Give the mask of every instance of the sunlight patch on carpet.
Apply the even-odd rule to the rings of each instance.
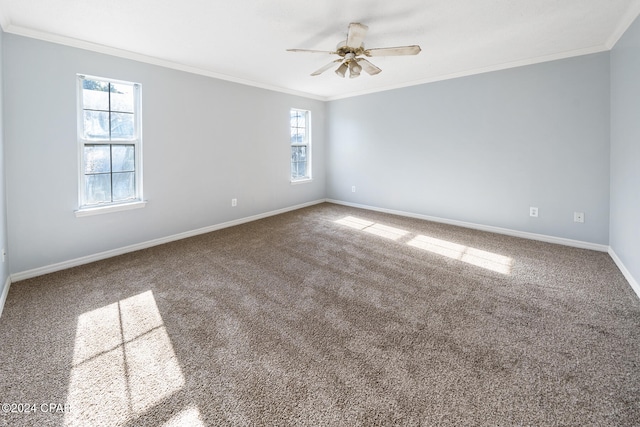
[[[510,274],[513,266],[513,259],[509,257],[459,244],[422,235],[413,234],[408,231],[352,216],[346,216],[333,222],[335,223],[382,237],[393,240],[400,243],[404,242],[408,245],[417,248],[452,259],[458,260],[462,262],[506,275]]]
[[[70,379],[68,402],[72,409],[65,416],[65,426],[107,425],[122,424],[131,417],[142,415],[185,386],[185,380],[151,290],[134,296],[83,314],[78,317],[72,369]]]
[[[372,234],[392,240],[397,240],[408,234],[408,231],[365,220],[356,217],[348,216],[334,222],[343,225]]]
[[[406,244],[414,247],[419,248],[427,251],[476,266],[503,274],[510,274],[513,262],[511,258],[490,252],[477,249],[443,240],[438,239],[422,235],[418,235]]]

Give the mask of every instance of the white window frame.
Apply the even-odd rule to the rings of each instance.
[[[143,199],[142,160],[142,130],[141,107],[141,85],[137,83],[88,75],[77,74],[77,129],[78,151],[78,208],[75,212],[77,217],[141,208],[147,204]],[[86,79],[116,84],[132,85],[134,92],[134,139],[97,139],[84,139],[84,125],[83,82]],[[85,176],[84,169],[85,161],[84,154],[86,145],[102,144],[107,145],[118,145],[123,144],[134,145],[134,164],[135,194],[134,198],[123,201],[108,202],[96,204],[87,204],[85,192]]]
[[[292,108],[289,110],[290,148],[289,156],[290,160],[289,165],[289,170],[290,182],[294,184],[312,181],[312,162],[311,125],[311,111],[309,110],[296,108]],[[292,151],[294,147],[302,147],[306,147],[307,155],[307,167],[305,176],[300,178],[294,178],[291,172],[292,163],[291,158]],[[291,113],[294,112],[301,112],[305,114],[305,140],[300,143],[291,143]]]

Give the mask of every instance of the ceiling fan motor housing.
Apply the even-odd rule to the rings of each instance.
[[[359,56],[365,53],[364,42],[358,48],[347,46],[347,41],[345,40],[341,42],[336,46],[336,52],[339,56],[344,57],[351,52],[355,56]]]

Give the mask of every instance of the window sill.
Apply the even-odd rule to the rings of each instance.
[[[290,181],[291,185],[302,184],[311,182],[314,180],[311,178],[303,178],[305,179],[292,180]]]
[[[145,201],[135,201],[135,202],[112,205],[87,208],[79,209],[74,212],[76,217],[82,217],[103,214],[121,211],[143,208],[146,206],[147,202]]]

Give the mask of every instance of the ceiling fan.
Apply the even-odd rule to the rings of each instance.
[[[384,56],[417,55],[421,50],[420,46],[415,45],[396,47],[365,49],[363,41],[368,29],[366,25],[359,23],[350,23],[348,31],[347,39],[338,44],[335,51],[308,50],[306,49],[288,49],[286,51],[328,54],[335,54],[341,57],[335,60],[312,73],[311,76],[316,76],[321,74],[338,63],[341,63],[334,72],[341,77],[345,77],[347,70],[349,70],[349,78],[357,78],[363,70],[370,75],[375,75],[383,71],[361,55],[368,57]]]

